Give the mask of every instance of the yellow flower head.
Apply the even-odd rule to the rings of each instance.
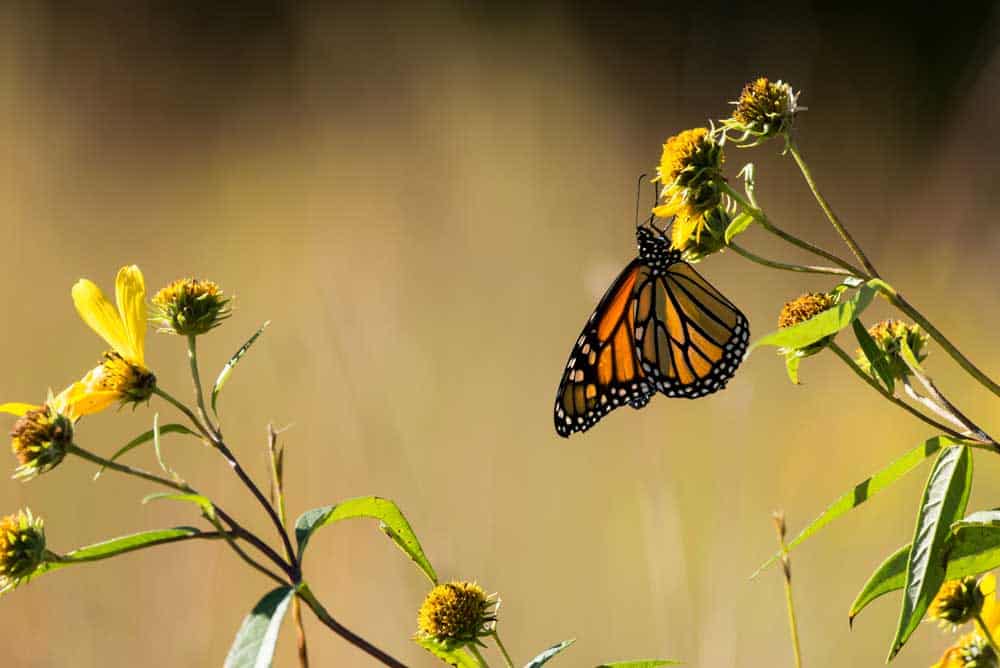
[[[144,346],[147,316],[146,311],[144,278],[139,268],[133,265],[119,269],[116,279],[116,309],[93,282],[83,278],[73,286],[72,295],[77,311],[88,326],[109,344],[112,350],[106,353],[102,362],[62,393],[74,414],[80,416],[96,413],[117,402],[124,403],[138,402],[148,399],[155,387],[156,377],[144,366]]]
[[[16,421],[11,432],[12,440],[12,450],[19,464],[13,477],[28,480],[54,468],[62,461],[73,438],[73,424],[70,418],[56,411],[50,403],[27,411]]]
[[[221,289],[214,282],[190,278],[176,280],[156,293],[152,300],[154,308],[153,320],[160,325],[159,332],[171,333],[186,336],[194,336],[206,333],[218,325],[232,313],[228,306],[230,299],[223,296]]]
[[[693,238],[698,243],[710,214],[721,202],[720,183],[723,179],[721,169],[724,158],[721,144],[707,128],[695,128],[683,132],[668,139],[664,145],[655,180],[662,185],[661,197],[664,203],[652,209],[655,216],[662,218],[674,218],[672,230],[672,244],[675,249],[683,250]]]
[[[485,591],[475,583],[455,582],[436,586],[426,597],[418,613],[419,633],[442,642],[463,643],[471,642],[490,630],[491,625],[496,621],[495,598],[486,595]]]
[[[674,219],[671,232],[671,244],[674,249],[681,250],[683,259],[688,262],[695,263],[700,261],[712,254],[725,250],[725,232],[731,220],[728,214],[719,206],[694,219],[682,219],[678,217]]]
[[[902,379],[907,377],[912,373],[901,355],[904,341],[912,352],[917,362],[922,362],[927,356],[926,347],[930,337],[916,324],[908,324],[900,320],[887,319],[872,326],[868,331],[879,351],[884,354],[891,374],[895,379]],[[869,361],[863,352],[859,350],[856,359],[857,364],[870,375],[875,373]]]
[[[735,139],[738,145],[743,147],[756,146],[772,137],[790,132],[795,116],[802,108],[797,105],[798,95],[789,84],[780,81],[773,82],[762,76],[744,87],[732,116],[722,122],[723,128],[741,133],[741,136]]]
[[[786,328],[806,321],[835,305],[836,301],[834,297],[826,293],[806,293],[793,300],[786,303],[781,310],[778,320],[778,328]]]
[[[32,516],[30,510],[26,509],[0,519],[0,595],[16,587],[31,576],[39,565],[45,560],[45,538],[42,519]]]
[[[932,668],[998,668],[1000,662],[976,624],[975,630],[959,637],[956,642],[945,651],[941,658]],[[995,595],[996,587],[996,577],[991,573],[983,577],[978,584],[978,590],[983,595],[980,617],[995,639],[1000,632],[1000,607],[997,603]]]
[[[981,612],[985,597],[979,586],[977,578],[969,576],[964,578],[945,582],[930,605],[928,613],[931,619],[937,620],[942,626],[955,626],[963,624],[971,620]]]

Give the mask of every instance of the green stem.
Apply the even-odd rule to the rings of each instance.
[[[186,494],[195,493],[193,489],[186,484],[174,481],[143,470],[125,465],[106,459],[88,451],[74,444],[70,444],[67,449],[68,453],[75,455],[106,468],[144,479],[148,481],[163,485]]]
[[[796,668],[802,668],[801,650],[797,626],[797,622],[792,593],[792,580],[789,554],[787,545],[785,541],[785,524],[783,514],[775,513],[775,523],[781,554],[781,559],[787,610],[793,652]]]
[[[981,613],[977,613],[975,619],[981,632],[996,655],[996,656],[1000,657],[1000,649],[994,639],[992,634],[982,617]]]
[[[224,532],[224,536],[230,548],[246,563],[251,567],[266,576],[275,581],[280,585],[286,585],[285,580],[249,556],[237,543],[235,539],[241,535],[242,528],[235,529],[231,532]],[[222,527],[218,519],[208,516],[207,518],[221,533]]]
[[[959,366],[996,396],[1000,396],[1000,386],[979,369],[967,358],[921,313],[890,286],[882,283],[879,287],[890,303],[904,313],[925,330],[956,362]]]
[[[483,668],[488,668],[488,664],[482,655],[475,643],[471,643],[467,646],[479,664]]]
[[[217,426],[213,424],[205,407],[204,397],[197,358],[197,337],[194,335],[188,335],[187,340],[187,346],[190,369],[193,381],[199,414],[203,423],[213,435],[220,438],[221,435]]]
[[[830,253],[783,230],[772,223],[763,211],[754,206],[742,195],[735,190],[727,182],[721,182],[721,188],[727,195],[740,204],[743,209],[760,223],[766,230],[792,244],[827,260],[848,271],[852,276],[865,277],[865,273],[853,265]]]
[[[228,538],[232,532],[220,531],[204,532],[161,539],[156,541],[124,549],[108,554],[104,554],[75,558],[72,553],[61,555],[47,551],[46,560],[65,564],[94,562],[114,557],[131,552],[151,547],[190,540],[201,539],[211,540]]]
[[[848,354],[836,343],[831,342],[828,346],[855,374],[889,401],[902,408],[915,417],[929,425],[957,439],[968,441],[968,437],[945,425],[925,415],[905,402],[892,395],[868,374],[864,372]]]
[[[514,668],[514,664],[509,653],[501,640],[495,627],[491,633],[505,660],[507,668]]]
[[[320,621],[334,632],[384,665],[394,668],[407,668],[404,664],[358,635],[343,626],[332,617],[313,594],[306,583],[302,582],[297,589],[297,594],[312,610]]]
[[[733,242],[729,242],[728,247],[749,260],[767,267],[783,270],[804,273],[826,274],[844,276],[854,276],[851,272],[845,269],[821,266],[790,264],[767,259],[757,255]]]
[[[210,444],[214,443],[213,435],[208,432],[206,428],[192,411],[188,407],[158,386],[153,388],[153,393],[168,402],[187,417],[206,441]]]
[[[803,175],[816,200],[835,229],[856,258],[865,268],[869,276],[878,278],[879,274],[852,236],[836,215],[827,201],[820,192],[813,178],[810,170],[800,154],[797,145],[789,136],[786,141],[788,149]]]

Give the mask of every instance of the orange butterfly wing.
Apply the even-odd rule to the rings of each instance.
[[[695,398],[721,390],[735,372],[747,348],[749,329],[746,316],[686,262],[676,261],[663,270],[655,272],[648,268],[640,272],[635,285],[635,328],[636,352],[641,368],[655,389],[671,397]]]
[[[646,269],[645,263],[637,258],[627,266],[612,284],[587,322],[571,353],[558,389],[555,403],[554,420],[556,432],[564,438],[577,431],[586,431],[614,408],[627,404],[639,409],[647,403],[653,392],[637,359],[634,333],[636,309],[635,300],[636,288]]]

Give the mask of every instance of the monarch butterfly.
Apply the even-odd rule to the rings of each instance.
[[[636,409],[643,408],[657,391],[671,397],[697,398],[721,390],[736,371],[746,350],[749,334],[748,321],[741,311],[682,259],[680,251],[671,248],[670,240],[652,224],[652,217],[637,229],[638,257],[631,261],[613,282],[586,323],[570,355],[557,392],[554,414],[555,431],[564,438],[577,431],[586,431],[615,408],[627,404]]]

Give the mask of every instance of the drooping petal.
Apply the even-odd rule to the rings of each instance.
[[[93,414],[101,411],[113,405],[122,398],[120,393],[102,386],[105,370],[102,364],[89,371],[80,381],[75,382],[58,395],[57,400],[63,402],[66,408],[66,414],[75,418]]]
[[[40,408],[40,406],[25,403],[15,402],[0,404],[0,412],[14,415],[20,417],[24,415],[28,412]]]
[[[114,306],[109,302],[100,289],[92,282],[86,279],[81,279],[72,287],[72,297],[76,308],[81,317],[89,327],[109,344],[111,348],[126,358],[131,358],[134,353],[132,343],[125,331],[122,320]]]
[[[124,328],[124,333],[130,347],[129,354],[121,350],[117,351],[127,360],[144,367],[144,342],[147,324],[147,312],[145,300],[145,287],[143,274],[135,264],[120,269],[116,277],[116,299],[121,322]]]

